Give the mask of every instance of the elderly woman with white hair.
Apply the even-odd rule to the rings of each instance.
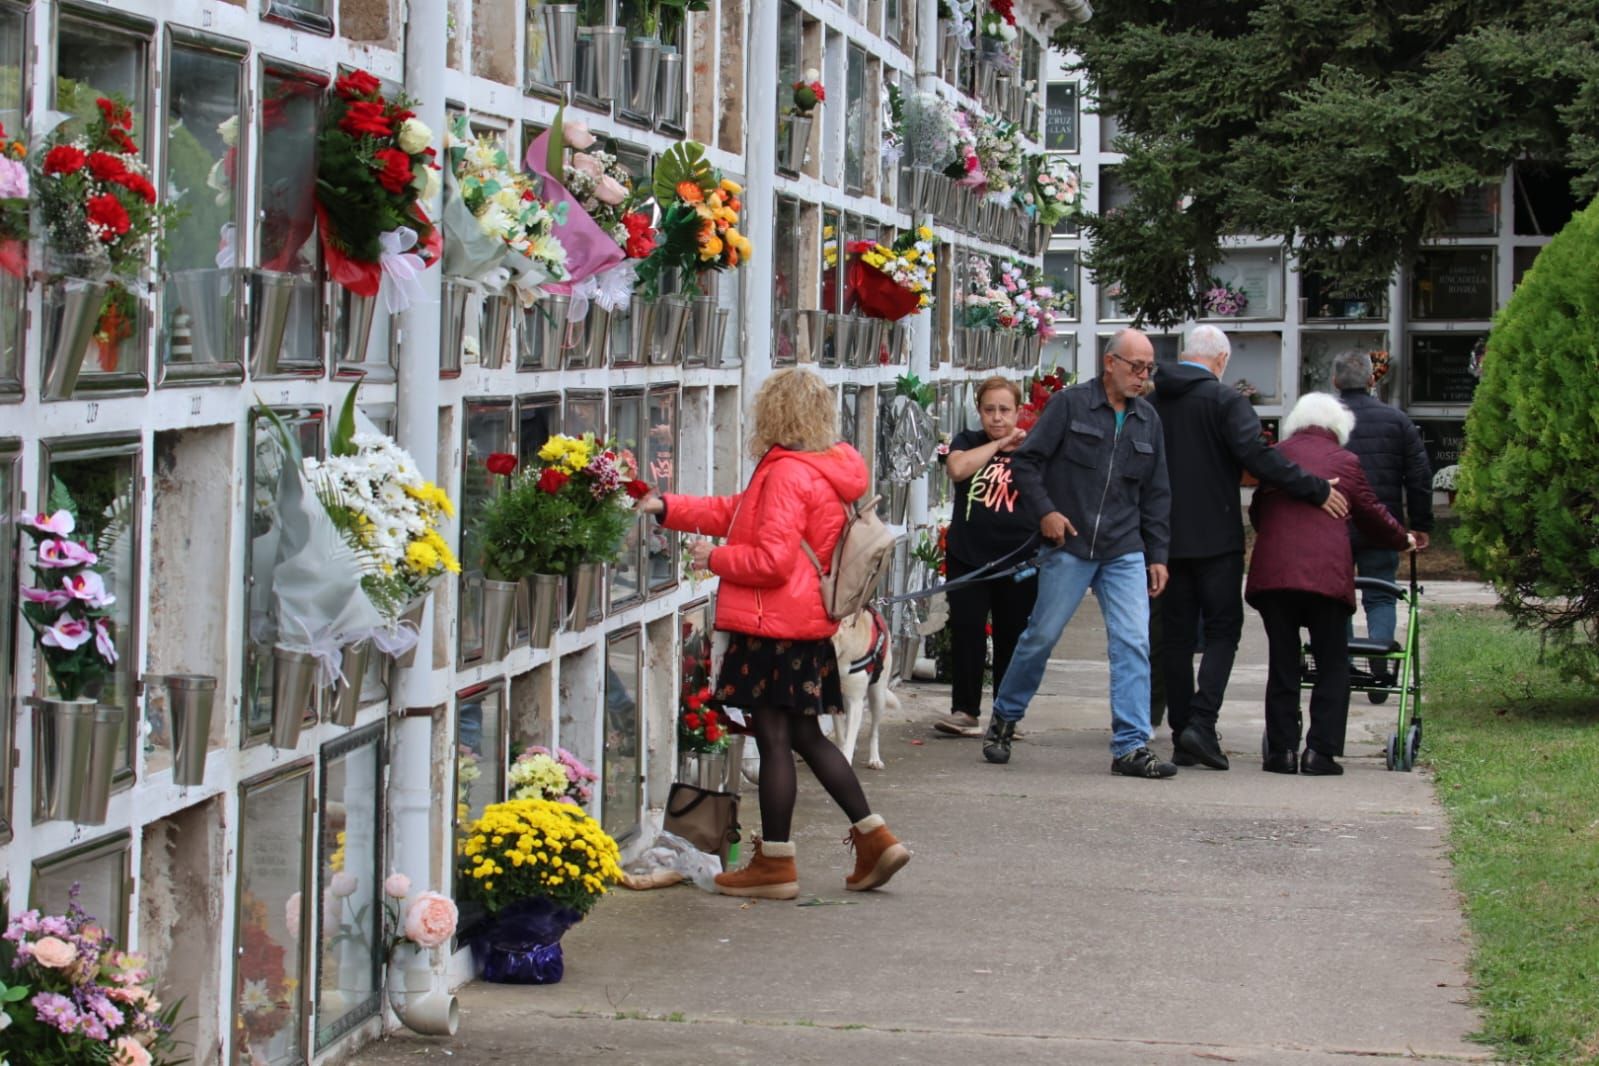
[[[1353,556],[1346,522],[1352,520],[1370,544],[1398,550],[1414,543],[1372,492],[1357,457],[1345,447],[1356,418],[1336,397],[1314,392],[1301,398],[1285,421],[1279,451],[1303,470],[1336,483],[1350,502],[1349,519],[1336,519],[1315,504],[1295,499],[1275,487],[1264,486],[1254,494],[1249,513],[1257,534],[1244,597],[1261,615],[1269,642],[1268,677],[1265,700],[1266,750],[1263,767],[1267,772],[1335,775],[1344,772],[1335,759],[1343,754],[1349,695],[1347,623],[1356,606]],[[1310,727],[1300,756],[1300,629],[1307,630],[1317,675],[1310,701]]]

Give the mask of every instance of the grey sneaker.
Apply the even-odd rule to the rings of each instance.
[[[1161,761],[1146,747],[1140,747],[1114,759],[1112,763],[1111,772],[1117,775],[1145,778],[1168,778],[1177,774],[1177,767],[1171,763]]]
[[[933,723],[933,729],[948,735],[963,737],[979,737],[984,734],[978,717],[960,712],[953,712],[945,718],[939,719]]]

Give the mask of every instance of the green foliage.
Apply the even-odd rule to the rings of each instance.
[[[1163,326],[1191,316],[1198,310],[1198,283],[1209,275],[1223,237],[1233,234],[1276,236],[1291,246],[1304,267],[1348,288],[1385,282],[1424,239],[1438,231],[1449,196],[1501,177],[1509,163],[1525,157],[1575,167],[1574,189],[1583,196],[1599,189],[1599,4],[1592,0],[1495,1],[1413,0],[1375,5],[1362,0],[1103,0],[1088,24],[1067,23],[1055,33],[1054,44],[1077,53],[1090,90],[1118,117],[1126,160],[1119,171],[1134,200],[1118,217],[1088,224],[1095,248],[1087,263],[1100,283],[1119,282],[1134,313]]]
[[[705,146],[697,142],[687,141],[674,144],[663,153],[654,170],[652,192],[657,203],[663,206],[677,201],[677,187],[682,182],[691,181],[698,185],[703,193],[708,194],[717,189],[718,177],[713,167],[705,158]]]
[[[1484,1022],[1480,1037],[1496,1045],[1496,1061],[1543,1066],[1599,1063],[1599,984],[1594,979],[1599,950],[1599,924],[1594,921],[1593,885],[1599,882],[1599,819],[1593,788],[1593,767],[1599,764],[1599,711],[1591,686],[1562,679],[1553,667],[1539,662],[1539,637],[1517,629],[1497,612],[1428,610],[1426,627],[1428,724],[1422,755],[1436,772],[1437,793],[1449,816],[1450,857],[1471,929],[1471,988]]]
[[[931,382],[922,382],[915,373],[907,373],[895,379],[895,395],[908,397],[925,409],[930,409],[937,398],[936,385]]]
[[[1598,200],[1573,219],[1542,252],[1501,313],[1489,338],[1482,377],[1466,422],[1467,447],[1460,464],[1456,509],[1462,518],[1459,539],[1466,560],[1493,582],[1514,619],[1542,629],[1554,642],[1566,665],[1590,678],[1599,678],[1599,652],[1594,643],[1599,620],[1599,417],[1599,271],[1599,204]]]

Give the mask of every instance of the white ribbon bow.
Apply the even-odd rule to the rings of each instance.
[[[236,238],[236,227],[234,223],[230,222],[222,225],[219,236],[219,248],[216,254],[215,261],[217,268],[226,270],[233,268],[236,264],[237,259]]]
[[[594,277],[596,289],[593,295],[594,302],[603,309],[614,313],[626,310],[630,304],[635,282],[635,260],[628,259]]]
[[[417,243],[418,237],[415,231],[405,226],[401,226],[380,236],[380,265],[383,273],[392,284],[383,288],[386,309],[391,314],[405,311],[415,303],[422,300],[424,293],[419,279],[426,267],[425,260],[410,251]]]

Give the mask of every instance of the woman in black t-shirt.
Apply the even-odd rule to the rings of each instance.
[[[1011,479],[1010,458],[1027,434],[1016,425],[1022,396],[1018,384],[997,375],[982,382],[975,402],[983,429],[962,431],[953,438],[945,463],[955,489],[954,509],[947,537],[946,560],[947,578],[953,580],[999,558],[1010,557],[1003,568],[1024,558],[1024,547],[1037,531],[1036,520],[1028,511]],[[952,698],[950,715],[935,722],[934,729],[955,735],[978,737],[988,635],[993,641],[993,691],[997,691],[1018,640],[1027,623],[1037,595],[1037,576],[1018,581],[1005,577],[960,585],[948,593],[952,642]]]

